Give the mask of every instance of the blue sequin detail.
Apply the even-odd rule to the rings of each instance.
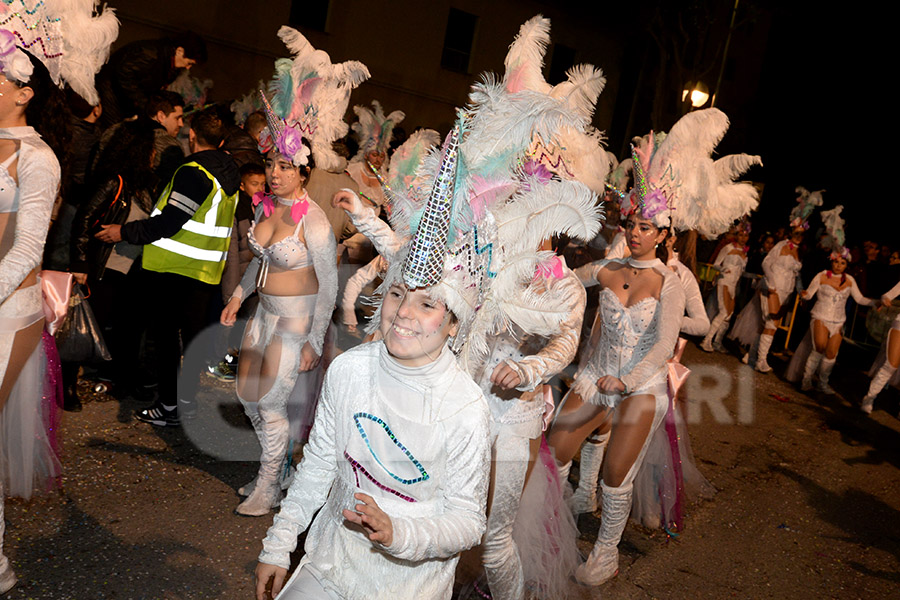
[[[363,412],[358,412],[353,415],[354,421],[361,436],[365,442],[368,448],[370,453],[378,464],[394,479],[406,485],[410,485],[430,479],[430,477],[421,464],[401,442],[397,438],[387,423],[380,418],[371,414]],[[381,461],[372,448],[367,435],[359,419],[364,418],[372,421],[381,426],[391,440],[407,457],[418,470],[422,476],[414,479],[406,479],[399,477],[390,471]]]

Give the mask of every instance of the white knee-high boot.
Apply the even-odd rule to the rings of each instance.
[[[809,391],[812,387],[812,379],[818,368],[823,358],[823,354],[813,349],[810,353],[805,364],[801,384],[801,391]]]
[[[728,314],[720,326],[713,339],[712,344],[713,349],[719,352],[725,353],[727,351],[723,344],[723,340],[729,328],[730,320],[732,315]]]
[[[237,514],[248,516],[264,516],[281,501],[281,491],[279,476],[289,438],[289,427],[286,411],[266,406],[265,397],[258,404],[258,414],[261,426],[259,433],[262,450],[259,469],[255,484],[250,494],[235,510]]]
[[[767,361],[767,356],[774,338],[773,335],[762,334],[759,338],[759,342],[757,354],[756,366],[756,370],[763,373],[771,372],[772,370]]]
[[[262,446],[262,422],[259,415],[257,402],[246,402],[241,399],[240,401],[244,409],[245,413],[252,425],[255,433]],[[254,477],[251,481],[238,489],[239,496],[247,497],[252,493],[258,477]]]
[[[580,582],[586,585],[596,586],[601,584],[615,575],[618,568],[618,546],[628,519],[632,503],[632,483],[615,488],[608,487],[601,481],[602,512],[600,528],[596,542],[587,561],[576,569],[575,577]]]
[[[579,484],[572,498],[570,506],[573,514],[590,513],[596,512],[597,507],[597,491],[600,472],[605,451],[609,438],[609,433],[590,437],[581,448],[579,472]]]
[[[706,335],[700,345],[701,349],[707,352],[711,352],[715,349],[713,344],[714,340],[718,340],[720,345],[721,336],[724,332],[720,335],[719,333],[726,321],[728,316],[724,311],[720,311],[713,319]]]
[[[891,378],[896,370],[886,359],[883,364],[872,379],[868,392],[862,400],[861,410],[868,414],[872,412],[874,400]]]
[[[818,372],[818,378],[819,380],[818,387],[821,392],[828,394],[834,394],[834,390],[829,384],[830,375],[836,362],[836,358],[831,359],[823,358],[820,364]]]

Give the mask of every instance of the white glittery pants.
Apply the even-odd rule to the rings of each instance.
[[[483,546],[483,561],[492,597],[496,600],[522,600],[524,596],[524,577],[518,549],[513,539],[513,528],[519,508],[530,456],[530,438],[512,434],[509,428],[501,425],[492,449],[492,491]]]
[[[327,588],[321,583],[316,570],[311,564],[301,562],[297,569],[297,573],[288,581],[286,586],[277,597],[277,600],[340,600],[340,596],[332,590]]]

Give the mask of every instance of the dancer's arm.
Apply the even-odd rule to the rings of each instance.
[[[356,229],[370,239],[378,252],[390,262],[396,254],[404,245],[404,240],[393,231],[388,223],[378,218],[374,210],[363,205],[357,194],[348,188],[344,188],[337,193],[333,200],[333,204],[342,208],[346,211]]]
[[[575,357],[578,347],[586,303],[586,290],[572,271],[565,267],[563,279],[553,280],[554,287],[561,297],[561,303],[566,307],[569,316],[560,325],[559,333],[551,337],[548,342],[536,354],[525,357],[518,361],[506,360],[505,363],[519,376],[519,383],[515,388],[521,391],[533,391],[537,386],[553,377],[567,367]]]
[[[324,338],[335,306],[338,284],[336,258],[336,243],[331,226],[324,212],[315,205],[311,204],[309,212],[303,217],[304,221],[303,230],[306,246],[311,257],[318,282],[318,286],[312,323],[307,341],[319,357],[323,355]]]
[[[681,326],[681,320],[685,310],[685,301],[683,288],[676,274],[667,270],[661,291],[659,305],[658,339],[640,362],[627,374],[620,378],[626,388],[625,394],[638,389],[646,382],[664,368],[666,360],[672,356]]]
[[[396,558],[411,561],[450,557],[479,543],[486,527],[485,511],[490,469],[490,455],[489,410],[482,399],[463,409],[467,414],[456,427],[448,429],[445,483],[443,487],[444,513],[430,517],[392,517],[393,539],[390,545],[381,549]]]
[[[706,335],[710,327],[710,323],[699,287],[697,280],[689,270],[685,269],[684,271],[679,271],[680,276],[683,272],[684,278],[682,281],[685,297],[686,316],[684,316],[681,326],[681,331],[686,334],[700,336]]]
[[[610,263],[612,259],[602,259],[577,268],[573,271],[585,288],[593,286],[599,283],[598,277],[600,270]]]
[[[355,305],[358,297],[364,287],[378,276],[378,264],[381,257],[376,257],[366,265],[357,270],[347,281],[342,301],[342,309],[344,324],[355,327],[358,323],[356,318]]]
[[[855,280],[856,279],[849,275],[847,276],[850,281],[850,293],[853,298],[859,305],[866,306],[874,306],[878,302],[863,296],[857,285]]]
[[[57,159],[49,148],[28,148],[34,155],[23,161],[22,156],[26,153],[22,142],[17,167],[19,186],[19,207],[16,219],[13,243],[10,249],[0,260],[0,303],[6,300],[19,286],[34,268],[41,264],[43,249],[49,228],[52,209],[59,186],[60,171]]]
[[[815,297],[816,294],[821,285],[821,279],[826,272],[821,272],[813,277],[813,279],[807,289],[803,290],[800,294],[803,300],[810,300]]]

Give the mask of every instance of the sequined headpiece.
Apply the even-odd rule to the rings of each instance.
[[[676,122],[668,134],[650,134],[649,138],[631,147],[634,166],[634,187],[630,194],[630,212],[639,210],[642,216],[661,228],[671,227],[678,231],[695,230],[707,237],[717,237],[728,230],[737,219],[749,213],[758,205],[758,191],[751,183],[733,181],[752,166],[762,164],[760,157],[746,154],[729,155],[713,161],[711,154],[728,129],[728,117],[718,109],[710,108],[689,113]]]
[[[589,136],[585,114],[572,108],[572,99],[563,94],[559,97],[521,85],[523,70],[508,68],[502,81],[489,75],[471,89],[469,106],[461,110],[456,124],[440,151],[434,149],[424,160],[412,184],[391,189],[391,224],[398,238],[408,243],[385,244],[383,239],[372,240],[390,264],[381,292],[398,281],[417,287],[424,286],[456,316],[460,326],[452,346],[464,364],[480,360],[488,349],[488,336],[504,331],[543,335],[555,334],[565,316],[565,303],[553,289],[539,292],[533,288],[535,275],[555,255],[537,250],[543,240],[562,233],[585,241],[594,238],[601,225],[602,204],[592,190],[557,163],[552,170],[545,161],[551,152],[540,152],[555,147],[561,131]],[[372,320],[377,323],[380,312]]]
[[[47,68],[53,82],[60,87],[67,84],[91,105],[98,105],[99,99],[94,86],[94,77],[108,58],[110,45],[117,38],[119,23],[112,9],[105,6],[98,11],[99,0],[0,0],[0,69],[9,80],[27,84],[33,73],[33,65],[22,49],[26,49]]]
[[[269,86],[265,109],[270,127],[260,134],[260,149],[266,152],[274,146],[296,165],[307,164],[308,160],[302,140],[306,139],[312,147],[312,154],[318,167],[331,171],[341,171],[346,162],[332,150],[332,143],[347,134],[348,126],[343,119],[352,90],[369,77],[368,69],[356,60],[333,65],[328,54],[313,47],[301,33],[285,25],[279,29],[278,35],[293,54],[292,59],[276,59],[274,77]]]

